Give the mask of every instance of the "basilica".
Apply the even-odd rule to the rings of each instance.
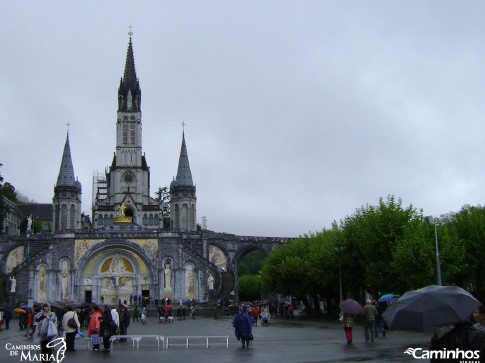
[[[183,131],[176,178],[170,184],[168,208],[161,199],[150,196],[150,169],[142,149],[141,87],[136,74],[132,38],[130,33],[124,71],[118,89],[118,105],[116,121],[116,147],[111,164],[104,174],[96,174],[92,181],[94,191],[91,220],[81,213],[82,187],[75,175],[67,133],[60,167],[51,204],[18,204],[5,200],[10,207],[0,237],[0,259],[1,279],[0,302],[19,303],[68,302],[72,303],[101,302],[116,304],[135,295],[152,299],[195,300],[203,303],[222,298],[229,294],[237,296],[238,286],[237,266],[242,257],[252,250],[260,250],[267,254],[279,245],[291,241],[286,238],[240,236],[197,228],[196,217],[196,191],[191,172],[185,136]],[[34,232],[33,221],[43,221],[41,231]],[[22,220],[27,221],[25,232],[18,232]]]

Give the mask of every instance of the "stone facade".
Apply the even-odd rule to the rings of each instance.
[[[118,109],[116,125],[117,140],[116,151],[109,171],[96,182],[98,186],[93,206],[92,227],[83,226],[81,215],[81,184],[75,179],[68,134],[53,199],[53,234],[0,235],[0,270],[2,274],[0,281],[0,300],[14,302],[69,302],[73,303],[92,302],[115,304],[139,295],[153,300],[167,298],[173,301],[194,299],[200,302],[212,301],[223,296],[233,289],[237,296],[238,286],[237,266],[242,257],[253,250],[261,250],[267,255],[280,244],[288,243],[291,239],[247,237],[196,229],[196,189],[192,179],[184,133],[182,139],[177,175],[170,185],[170,230],[163,230],[162,205],[149,195],[150,175],[145,156],[142,152],[141,117],[141,93],[138,79],[135,72],[132,41],[130,37],[124,74],[118,92]],[[15,292],[11,285],[11,276],[17,280]],[[16,222],[8,219],[9,225]]]

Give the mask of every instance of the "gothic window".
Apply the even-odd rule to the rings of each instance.
[[[75,206],[73,205],[71,205],[70,210],[70,229],[73,230],[75,229]]]
[[[130,137],[131,145],[135,145],[135,139],[136,141],[135,134],[135,125],[136,124],[132,123],[130,125]]]
[[[125,122],[123,125],[123,145],[127,145],[128,143],[128,126]]]
[[[189,212],[187,204],[185,204],[182,206],[181,215],[181,223],[180,227],[184,229],[189,229]]]
[[[143,216],[143,225],[147,225],[148,223],[147,219],[147,215],[145,213]]]
[[[158,225],[159,223],[159,219],[158,214],[155,214],[154,216],[153,225]]]
[[[67,212],[67,205],[63,204],[61,207],[61,230],[66,230],[67,228],[68,213]]]

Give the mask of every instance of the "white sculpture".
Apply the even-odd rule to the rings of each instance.
[[[126,267],[124,262],[121,256],[119,255],[114,255],[110,264],[108,268],[108,273],[119,274],[127,273],[126,272]]]
[[[209,290],[214,290],[214,277],[212,275],[211,273],[208,279],[208,284]]]
[[[27,217],[27,231],[31,231],[33,227],[33,223],[32,214]]]
[[[15,293],[16,291],[16,280],[14,276],[10,276],[11,286],[10,291],[11,293]]]

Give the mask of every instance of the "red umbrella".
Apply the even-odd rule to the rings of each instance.
[[[352,299],[348,299],[346,300],[341,302],[339,306],[343,313],[347,313],[351,314],[356,315],[361,313],[363,308],[360,303]]]

